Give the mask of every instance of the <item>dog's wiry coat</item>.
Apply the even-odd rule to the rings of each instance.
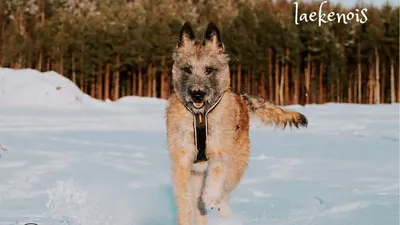
[[[181,29],[178,45],[174,53],[173,78],[174,94],[169,98],[166,110],[167,140],[171,163],[173,187],[177,208],[178,225],[191,225],[195,219],[197,225],[207,225],[206,209],[217,207],[221,216],[229,216],[229,194],[239,183],[247,167],[250,154],[249,125],[250,116],[255,116],[259,118],[266,124],[276,124],[284,127],[288,124],[298,126],[307,126],[307,120],[301,113],[284,110],[279,107],[260,98],[251,97],[245,94],[235,94],[230,89],[230,81],[228,59],[224,52],[224,46],[220,39],[218,28],[211,21],[208,26],[202,43],[194,39],[194,33],[190,24],[186,22]],[[207,162],[194,164],[197,152],[194,140],[193,117],[192,113],[205,113],[222,95],[222,98],[218,104],[208,115],[208,133],[206,141],[206,148]]]

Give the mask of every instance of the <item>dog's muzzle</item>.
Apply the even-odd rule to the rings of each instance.
[[[204,105],[204,98],[206,93],[205,91],[197,90],[193,90],[195,91],[190,91],[189,93],[193,101],[193,104],[195,108],[202,108]]]

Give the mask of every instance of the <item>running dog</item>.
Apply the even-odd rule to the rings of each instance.
[[[217,208],[220,216],[225,217],[230,215],[229,195],[239,183],[248,165],[250,153],[249,126],[250,115],[260,119],[264,124],[280,126],[284,128],[288,125],[307,127],[308,122],[305,116],[297,112],[285,110],[261,98],[252,97],[243,93],[235,93],[230,90],[229,58],[224,50],[224,45],[221,41],[219,28],[211,21],[206,29],[203,41],[196,40],[191,24],[186,21],[181,28],[178,43],[173,54],[173,60],[172,77],[174,93],[168,100],[166,111],[167,140],[169,155],[171,163],[173,188],[177,210],[177,220],[179,225],[192,225],[194,220],[197,225],[207,225],[206,209]]]

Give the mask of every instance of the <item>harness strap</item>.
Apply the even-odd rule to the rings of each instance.
[[[219,103],[223,97],[223,93],[221,95],[215,103],[203,114],[201,113],[195,114],[190,108],[186,107],[193,115],[194,117],[193,123],[194,133],[194,139],[196,147],[198,152],[195,159],[194,163],[203,162],[208,160],[206,154],[206,141],[208,133],[207,123],[208,121],[207,117],[208,113],[212,111]]]
[[[197,159],[193,162],[196,163],[206,161],[207,161],[206,152],[206,146],[207,130],[204,115],[200,113],[200,114],[195,115],[195,123],[194,128],[195,134],[194,132],[195,138],[195,142],[198,152],[196,158]]]

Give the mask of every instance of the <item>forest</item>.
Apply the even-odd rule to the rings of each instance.
[[[0,66],[17,69],[30,68],[42,71],[55,71],[70,79],[84,92],[95,98],[114,101],[122,97],[131,95],[167,99],[173,92],[171,81],[172,53],[177,43],[180,28],[185,21],[189,21],[195,30],[198,38],[202,39],[204,30],[209,21],[214,21],[221,30],[222,40],[230,57],[231,87],[233,91],[242,91],[271,100],[280,105],[299,104],[321,104],[329,102],[345,103],[376,104],[400,102],[399,25],[399,7],[387,3],[380,6],[359,3],[351,7],[345,7],[339,4],[327,3],[321,8],[324,13],[346,13],[364,10],[368,19],[364,24],[352,19],[346,23],[334,21],[319,25],[318,21],[301,21],[295,24],[296,6],[298,2],[298,14],[319,12],[321,1],[308,2],[287,0],[151,0],[0,0]]]

